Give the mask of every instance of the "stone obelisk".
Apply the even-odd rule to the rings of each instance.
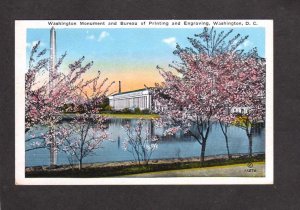
[[[53,88],[55,84],[54,85],[55,76],[57,72],[56,71],[55,64],[56,66],[56,32],[53,26],[50,31],[50,62],[49,77],[50,93]]]
[[[52,91],[55,86],[55,82],[56,78],[55,78],[57,74],[57,70],[55,66],[56,64],[56,32],[53,26],[50,31],[50,56],[49,75],[49,97],[52,97]],[[53,137],[51,146],[50,151],[50,166],[56,166],[57,164],[57,146],[55,140],[55,138]],[[54,130],[50,130],[50,133],[54,132],[52,131]],[[51,128],[49,129],[54,129],[52,128]]]

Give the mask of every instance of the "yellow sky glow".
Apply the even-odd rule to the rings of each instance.
[[[161,83],[163,80],[157,69],[153,68],[152,69],[148,68],[142,68],[144,69],[137,68],[133,68],[127,69],[129,68],[124,68],[120,71],[114,70],[101,70],[101,75],[100,79],[101,81],[107,77],[108,79],[107,85],[108,85],[112,82],[115,81],[115,82],[109,90],[108,94],[115,93],[117,93],[119,88],[119,81],[121,81],[121,91],[123,92],[135,90],[145,88],[145,84],[148,87],[152,87],[157,83]],[[85,75],[82,79],[88,80],[96,76],[99,68],[91,68],[93,69],[85,73]]]

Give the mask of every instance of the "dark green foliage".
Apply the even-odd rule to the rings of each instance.
[[[107,97],[105,97],[101,103],[100,103],[98,107],[99,107],[102,112],[102,110],[106,111],[110,111],[111,109],[111,107],[109,105],[109,98]]]
[[[61,107],[60,108],[61,111],[65,113],[70,113],[74,112],[75,105],[72,103],[69,103],[65,104]]]
[[[112,107],[109,105],[108,105],[104,107],[104,111],[112,111]]]
[[[101,112],[101,113],[122,114],[151,114],[151,111],[148,109],[140,110],[140,108],[138,108],[138,107],[133,110],[128,108],[126,108],[122,110],[112,110],[112,107],[109,106],[107,107],[102,111]]]
[[[126,108],[122,110],[121,113],[128,113],[129,114],[133,112],[128,108]]]
[[[241,156],[237,158],[233,158],[229,160],[227,159],[218,159],[208,160],[201,164],[202,163],[198,161],[190,162],[177,162],[157,164],[150,163],[147,165],[140,166],[136,165],[125,166],[125,165],[120,166],[100,167],[84,167],[80,170],[76,169],[70,169],[70,168],[59,170],[34,170],[26,173],[26,177],[106,177],[127,175],[132,174],[171,170],[185,169],[205,167],[219,166],[245,163],[264,161],[265,159],[265,154],[260,154],[250,158],[247,156]]]
[[[138,107],[134,109],[134,113],[139,114],[141,113],[140,107],[139,109]]]
[[[143,112],[141,113],[146,114],[150,114],[150,110],[149,109],[145,109],[141,111]]]
[[[77,111],[80,113],[84,113],[85,112],[85,108],[84,105],[81,104],[77,106]]]

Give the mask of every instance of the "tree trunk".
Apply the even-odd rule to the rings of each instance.
[[[226,147],[227,149],[228,159],[231,159],[230,151],[229,150],[228,139],[227,135],[225,135]]]
[[[228,157],[228,159],[231,159],[231,156],[229,151],[228,138],[227,133],[229,125],[226,123],[225,122],[222,126],[222,123],[219,119],[219,123],[220,127],[225,139],[227,151]]]
[[[247,137],[248,135],[249,147],[249,156],[251,159],[252,155],[252,134],[248,134]]]
[[[55,137],[53,136],[49,137],[51,138],[50,141],[51,141],[50,148],[50,167],[55,168],[57,165],[57,155],[58,157],[57,151],[58,147],[57,149],[57,145],[55,141]],[[50,134],[52,135],[54,132],[53,128],[50,129]]]
[[[141,165],[141,163],[139,155],[138,156],[138,165]]]
[[[79,162],[79,170],[83,169],[82,168],[82,158]]]
[[[203,167],[205,155],[206,143],[206,139],[203,139],[203,142],[201,148],[201,157],[200,158],[201,164]]]

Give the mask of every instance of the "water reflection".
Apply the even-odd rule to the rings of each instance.
[[[194,138],[182,132],[178,132],[176,135],[170,136],[163,136],[164,129],[155,127],[151,120],[146,120],[145,124],[149,131],[149,135],[153,136],[155,135],[159,137],[158,148],[152,155],[151,159],[168,158],[181,158],[199,156],[200,152],[200,145]],[[84,163],[102,162],[125,161],[133,160],[132,154],[122,149],[122,143],[126,137],[125,130],[121,127],[128,122],[132,126],[136,126],[137,120],[133,119],[109,119],[107,123],[107,130],[110,138],[103,142],[102,147],[96,150],[93,156],[90,156],[84,159]],[[218,124],[214,123],[208,138],[206,152],[206,156],[223,154],[227,153],[224,137]],[[238,153],[248,153],[248,141],[244,130],[234,126],[228,127],[229,146],[230,152],[235,154]],[[46,149],[39,149],[26,152],[26,166],[45,165],[49,165],[49,151]],[[257,127],[254,132],[253,139],[253,152],[265,152],[265,129],[262,127]],[[68,160],[66,156],[63,152],[59,152],[58,160],[58,164],[68,164]],[[45,132],[45,127],[38,127],[32,132],[37,133]]]
[[[120,141],[120,136],[118,136],[118,149],[120,149],[120,143],[121,139]]]

